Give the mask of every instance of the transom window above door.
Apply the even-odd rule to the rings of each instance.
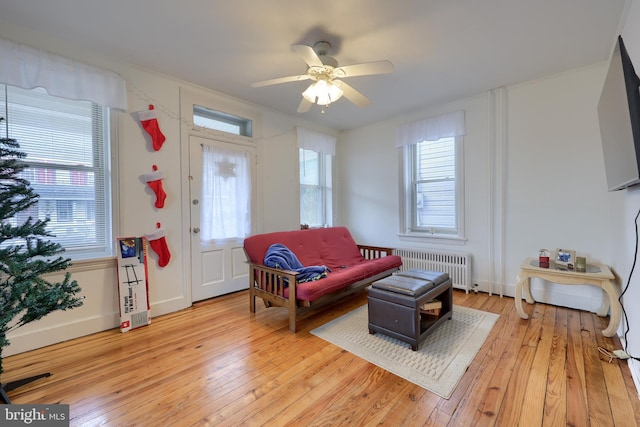
[[[252,120],[238,116],[210,109],[202,106],[193,105],[193,125],[232,134],[239,135],[251,138],[253,135]]]

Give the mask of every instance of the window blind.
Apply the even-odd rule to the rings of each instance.
[[[436,141],[424,141],[412,146],[415,151],[414,157],[415,161],[413,172],[413,189],[415,200],[413,211],[412,229],[417,230],[423,230],[433,232],[455,232],[457,228],[456,197],[456,161],[455,138],[443,138]]]
[[[111,223],[109,163],[108,109],[87,101],[75,101],[48,95],[44,89],[27,90],[0,84],[0,98],[3,102],[0,115],[6,119],[8,137],[15,139],[20,145],[20,150],[27,154],[25,161],[30,167],[23,171],[23,177],[27,179],[39,197],[37,208],[30,213],[34,218],[49,219],[48,230],[55,236],[51,240],[60,243],[67,251],[69,256],[79,258],[109,254],[111,250]]]

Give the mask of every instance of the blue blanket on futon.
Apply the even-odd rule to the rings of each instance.
[[[332,270],[325,266],[303,266],[294,253],[283,244],[276,243],[271,245],[266,252],[264,260],[264,265],[268,267],[293,271],[299,273],[296,277],[296,283],[300,283],[322,279],[327,276],[327,272]]]

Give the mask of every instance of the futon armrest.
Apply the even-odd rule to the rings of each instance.
[[[375,246],[363,245],[357,244],[358,248],[365,259],[373,259],[380,258],[384,256],[388,256],[393,254],[393,248]]]
[[[278,297],[285,298],[285,288],[289,287],[289,291],[288,298],[295,302],[296,296],[295,290],[296,276],[300,273],[292,271],[268,267],[260,264],[249,262],[250,268],[250,276],[253,281],[252,287],[273,295],[277,295]]]

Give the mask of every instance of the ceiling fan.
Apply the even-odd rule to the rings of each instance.
[[[326,107],[343,96],[361,108],[370,105],[370,100],[361,93],[340,79],[348,77],[390,73],[394,70],[393,64],[386,60],[343,66],[338,66],[338,61],[327,54],[332,45],[328,42],[320,41],[315,43],[313,47],[300,44],[292,44],[292,50],[300,56],[308,66],[306,74],[277,78],[253,83],[251,87],[259,87],[297,81],[310,80],[314,82],[302,93],[303,97],[298,107],[298,113],[308,112],[313,103]]]

